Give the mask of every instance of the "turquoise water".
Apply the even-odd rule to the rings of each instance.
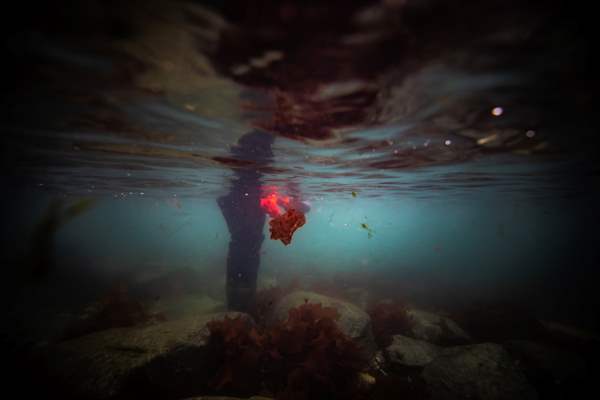
[[[594,238],[585,236],[585,226],[597,217],[594,207],[596,197],[584,196],[561,198],[502,193],[484,188],[479,192],[457,194],[451,197],[415,192],[410,196],[395,194],[373,197],[364,189],[353,198],[351,191],[307,198],[311,205],[306,224],[296,232],[291,245],[285,246],[279,241],[269,240],[268,224],[262,229],[266,239],[261,248],[259,281],[267,285],[281,285],[297,278],[310,282],[337,276],[353,285],[352,275],[361,275],[368,279],[365,283],[388,288],[395,285],[402,295],[433,302],[447,295],[445,302],[468,302],[523,299],[533,310],[554,318],[573,319],[592,327],[596,322],[593,315],[582,315],[581,302],[588,302],[585,307],[594,307],[595,296],[591,285],[582,285],[579,276],[592,267],[595,259]],[[57,285],[57,293],[68,301],[69,293],[60,292],[61,281],[72,282],[72,279],[96,280],[104,284],[124,278],[134,280],[189,267],[213,283],[206,282],[212,294],[222,298],[229,237],[229,232],[215,199],[186,197],[178,200],[175,193],[167,197],[138,196],[100,197],[90,210],[62,226],[55,235],[56,267],[50,273],[50,286]],[[8,248],[4,253],[8,261],[21,266],[6,272],[25,286],[31,285],[24,261],[31,248],[32,232],[53,195],[33,189],[15,197],[19,204],[6,207],[4,231]],[[69,203],[80,197],[58,196]],[[572,301],[574,309],[559,309]],[[372,230],[372,235],[362,226],[363,222]]]

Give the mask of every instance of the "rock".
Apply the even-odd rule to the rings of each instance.
[[[383,375],[386,375],[385,369],[387,368],[387,361],[382,351],[379,350],[374,354],[370,361],[369,366],[370,370],[371,370]]]
[[[553,321],[544,320],[540,320],[540,322],[546,331],[561,341],[577,344],[582,344],[586,345],[593,344],[597,345],[600,344],[600,337],[596,334],[577,327],[570,326]]]
[[[369,292],[362,288],[350,288],[345,290],[346,298],[351,299],[350,301],[357,306],[363,310],[367,309],[369,302]]]
[[[463,330],[457,323],[448,318],[426,311],[415,309],[409,309],[408,314],[414,323],[411,329],[413,338],[428,342],[442,345],[453,344],[464,344],[471,341],[470,335]]]
[[[422,367],[430,363],[439,353],[442,348],[424,341],[418,340],[400,335],[393,335],[391,345],[386,348],[385,353],[387,358],[392,365],[399,365],[409,367]]]
[[[424,367],[422,375],[429,388],[433,400],[446,399],[484,399],[488,400],[531,399],[537,399],[537,394],[535,390],[527,381],[525,376],[506,350],[499,345],[490,343],[460,346],[443,349],[433,361]]]
[[[257,286],[257,290],[274,288],[279,286],[279,281],[277,277],[278,276],[262,274],[262,271],[258,279]]]
[[[357,382],[357,389],[362,392],[368,392],[376,383],[376,378],[371,375],[368,373],[364,372],[360,372],[358,375]]]
[[[508,351],[516,358],[522,361],[524,365],[529,371],[531,375],[542,375],[550,379],[555,383],[559,383],[585,375],[587,371],[585,361],[576,354],[554,347],[547,345],[529,341],[520,340],[518,341],[511,341],[504,344]]]
[[[131,290],[133,294],[140,298],[171,297],[177,297],[200,292],[203,288],[205,282],[198,270],[187,267],[180,268],[163,266],[148,266],[140,271],[131,276]]]
[[[112,287],[107,294],[97,301],[87,306],[81,314],[72,319],[70,324],[66,326],[62,338],[64,340],[72,339],[99,331],[115,328],[131,327],[154,323],[160,321],[164,321],[164,316],[160,314],[153,314],[148,311],[145,305],[132,296],[124,283],[120,282]]]
[[[223,302],[218,301],[206,295],[185,295],[180,297],[169,299],[160,299],[147,309],[151,314],[162,314],[169,320],[185,318],[205,314],[220,312],[224,312],[226,308]]]
[[[265,397],[259,396],[253,396],[249,398],[228,397],[226,396],[200,396],[198,397],[187,398],[183,400],[273,400],[273,399]]]
[[[206,340],[209,333],[206,325],[210,320],[241,316],[246,320],[249,326],[253,324],[252,318],[246,314],[230,312],[210,314],[165,322],[145,327],[118,328],[106,330],[63,342],[51,347],[46,351],[47,369],[52,379],[58,382],[75,398],[98,399],[121,398],[137,398],[142,394],[148,393],[157,398],[183,397],[195,393],[207,392],[206,381],[214,372],[206,357]]]
[[[482,302],[463,310],[458,316],[458,320],[462,327],[468,330],[469,334],[478,342],[490,342],[501,343],[508,340],[535,340],[545,333],[542,325],[529,310],[519,304]]]
[[[268,323],[271,325],[287,319],[289,310],[307,302],[317,304],[321,304],[325,307],[332,307],[337,310],[339,317],[336,322],[341,331],[361,345],[368,355],[370,357],[374,355],[377,349],[371,328],[370,318],[368,314],[355,305],[344,301],[311,292],[303,291],[295,291],[282,298],[277,304],[268,318]]]

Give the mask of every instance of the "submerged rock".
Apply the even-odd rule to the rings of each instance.
[[[518,359],[522,361],[529,374],[541,378],[551,379],[553,383],[558,384],[571,379],[576,379],[586,374],[586,364],[584,360],[576,354],[551,346],[539,343],[522,340],[517,341],[511,341],[504,344],[508,351]]]
[[[187,398],[183,400],[273,400],[273,399],[265,397],[259,396],[253,396],[249,398],[228,397],[226,396],[200,396],[198,397]]]
[[[165,322],[145,327],[117,328],[94,333],[75,339],[66,341],[47,349],[46,353],[48,375],[62,385],[71,397],[91,399],[136,398],[146,394],[158,398],[168,398],[189,396],[190,394],[207,392],[206,381],[214,372],[209,360],[205,357],[208,332],[206,325],[211,320],[240,316],[247,321],[248,325],[253,325],[252,317],[241,313],[230,312],[210,314]]]
[[[388,364],[383,352],[380,350],[374,354],[370,360],[369,364],[369,368],[373,371],[374,371],[382,375],[387,375],[386,371],[385,371],[388,365]]]
[[[484,343],[475,345],[459,346],[443,349],[435,359],[424,368],[422,375],[429,388],[432,399],[467,399],[506,400],[537,399],[537,392],[527,381],[526,377],[506,350],[499,345],[490,343]]]
[[[325,307],[331,307],[337,310],[339,316],[335,322],[342,332],[351,338],[362,347],[369,356],[374,355],[377,349],[371,328],[371,323],[369,315],[354,304],[311,292],[303,291],[295,291],[282,298],[277,304],[268,319],[269,325],[284,321],[288,318],[289,310],[306,303],[321,304]]]
[[[371,319],[373,333],[377,344],[381,348],[387,348],[392,342],[392,338],[394,334],[406,335],[410,335],[413,325],[411,316],[409,318],[408,310],[405,305],[391,302],[380,302],[371,306],[367,311]]]
[[[200,292],[205,284],[199,271],[188,267],[173,267],[161,265],[157,266],[147,266],[134,274],[130,277],[132,289],[136,294],[142,298],[169,297],[178,297]]]
[[[376,378],[370,374],[365,372],[362,372],[358,374],[357,385],[357,389],[362,392],[368,392],[376,383]]]
[[[416,309],[409,309],[408,314],[412,321],[411,333],[413,338],[441,345],[454,344],[464,344],[471,341],[470,335],[466,332],[455,322],[449,318],[425,311]]]
[[[102,298],[90,305],[78,316],[72,319],[65,329],[62,335],[62,339],[72,339],[95,332],[113,328],[129,327],[162,321],[166,318],[161,314],[150,313],[145,305],[130,295],[128,288],[122,281],[112,287],[110,291]]]
[[[546,331],[558,340],[574,344],[591,345],[589,344],[600,345],[600,336],[592,332],[580,328],[559,323],[559,322],[544,320],[539,321]]]
[[[349,288],[345,290],[347,298],[354,304],[363,310],[367,309],[369,302],[369,293],[366,289],[362,288]]]
[[[184,295],[184,296],[168,299],[160,299],[154,302],[151,307],[148,308],[148,311],[155,314],[162,314],[169,320],[179,319],[199,315],[226,311],[226,307],[224,303],[216,300],[211,297],[204,295]]]
[[[385,353],[387,358],[392,365],[397,365],[409,367],[422,367],[432,362],[442,349],[437,346],[424,341],[419,340],[400,335],[394,335],[392,338],[392,343],[386,348]]]
[[[528,309],[518,304],[502,303],[489,303],[483,302],[474,306],[467,308],[457,315],[460,324],[479,342],[491,342],[500,343],[509,340],[535,340],[545,333],[542,325]]]

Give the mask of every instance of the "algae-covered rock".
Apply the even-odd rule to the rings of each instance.
[[[412,321],[411,333],[413,338],[436,344],[446,345],[447,344],[463,344],[467,343],[471,340],[470,335],[466,332],[455,322],[449,318],[425,311],[417,309],[409,309],[408,314]]]
[[[537,394],[534,388],[528,383],[524,374],[506,350],[499,345],[490,343],[484,343],[475,345],[459,346],[443,349],[435,359],[424,368],[422,375],[430,391],[432,400],[463,399],[512,400],[537,399]]]
[[[284,297],[278,302],[268,320],[271,325],[277,322],[284,321],[288,318],[289,310],[306,303],[321,304],[325,307],[331,307],[336,309],[339,315],[335,322],[341,331],[360,345],[366,351],[368,355],[372,355],[376,352],[376,347],[371,328],[370,318],[368,314],[355,305],[348,302],[307,291],[295,291]]]
[[[422,367],[434,360],[441,350],[441,348],[437,346],[424,341],[419,340],[400,335],[394,335],[392,338],[392,343],[386,348],[385,353],[387,358],[392,365],[397,365],[409,367]]]
[[[48,373],[64,387],[76,398],[97,399],[123,398],[136,397],[146,393],[157,398],[168,398],[189,396],[190,394],[207,392],[206,381],[214,372],[209,360],[205,357],[208,332],[206,325],[211,320],[240,316],[247,321],[249,326],[253,324],[252,318],[245,314],[229,312],[203,315],[176,320],[143,327],[119,328],[106,330],[63,342],[48,349],[47,354]]]

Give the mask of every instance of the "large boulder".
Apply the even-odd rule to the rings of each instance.
[[[377,349],[371,328],[371,323],[369,315],[357,306],[348,302],[307,291],[295,291],[285,296],[277,303],[268,319],[268,324],[272,325],[278,322],[284,321],[288,318],[289,310],[306,303],[320,304],[324,307],[331,307],[336,309],[339,315],[336,321],[337,325],[343,333],[350,337],[364,349],[369,356],[373,356]]]
[[[521,400],[537,399],[537,392],[527,381],[525,376],[506,350],[499,345],[490,343],[484,343],[475,345],[459,346],[443,349],[433,361],[424,367],[422,375],[430,391],[432,400],[476,399],[497,400]]]
[[[461,328],[457,323],[450,319],[427,311],[416,309],[411,309],[407,312],[412,321],[411,336],[416,339],[422,340],[428,342],[442,345],[457,344],[462,344],[469,343],[471,339],[470,335]]]
[[[422,367],[433,361],[437,356],[442,348],[424,341],[419,340],[400,335],[394,335],[392,338],[392,342],[385,350],[386,358],[392,366],[413,367]]]
[[[203,315],[165,322],[145,327],[117,328],[98,332],[60,343],[46,350],[47,370],[53,380],[60,383],[67,393],[74,398],[97,399],[128,398],[137,398],[145,394],[160,398],[186,397],[192,394],[208,392],[207,380],[215,373],[206,356],[206,345],[209,332],[206,325],[210,320],[240,317],[246,321],[249,327],[253,324],[252,317],[241,313],[230,312]]]

